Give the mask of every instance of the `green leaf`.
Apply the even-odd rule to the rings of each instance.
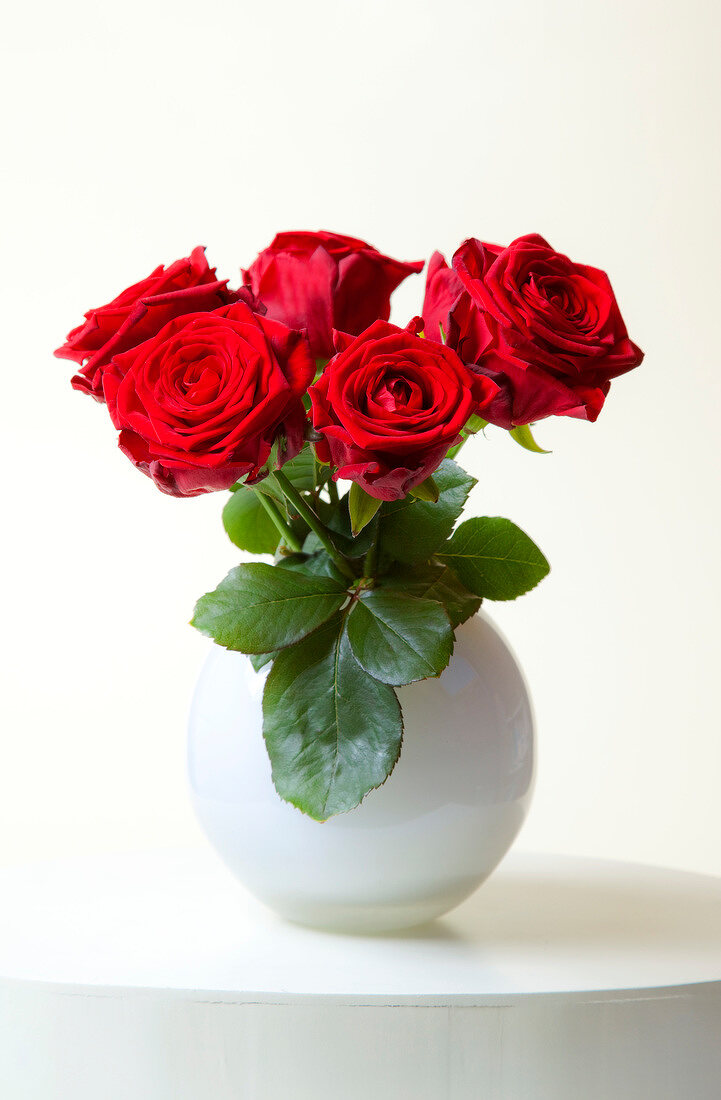
[[[232,542],[242,550],[256,554],[274,554],[280,537],[277,529],[261,504],[255,492],[241,487],[229,497],[223,509],[222,518],[225,529]]]
[[[261,563],[249,563],[234,568],[214,591],[203,596],[196,605],[192,625],[224,647],[247,653],[266,653],[290,646],[319,627],[346,603],[349,596],[339,582],[323,577],[314,577]]]
[[[328,577],[339,582],[343,587],[347,587],[347,582],[325,550],[321,550],[310,554],[303,553],[288,555],[281,558],[275,562],[277,567],[293,570],[312,576]]]
[[[355,481],[350,488],[348,505],[352,532],[354,538],[372,520],[381,505],[382,501],[366,493]]]
[[[392,688],[373,679],[359,666],[350,648],[342,616],[338,616],[315,633],[277,656],[263,690],[264,736],[272,767],[273,781],[280,796],[319,821],[355,808],[369,791],[383,783],[392,770],[401,752],[402,722],[400,706]]]
[[[447,666],[453,647],[453,633],[448,617],[440,604],[431,600],[414,597],[402,592],[378,588],[364,593],[351,609],[347,622],[348,638],[357,661],[365,670],[381,682],[398,686],[438,675]]]
[[[533,436],[529,425],[523,425],[509,430],[510,436],[522,447],[532,452],[542,454],[549,454],[551,452],[540,447],[535,440]]]
[[[332,504],[319,499],[316,503],[316,511],[320,519],[330,531],[333,542],[340,552],[350,559],[362,557],[370,547],[375,538],[377,527],[377,518],[375,517],[365,526],[358,536],[353,537],[349,509],[349,494],[345,494],[338,504]],[[304,544],[303,551],[313,553],[323,546],[312,531]]]
[[[259,672],[278,655],[274,652],[270,653],[256,654],[249,655],[249,659],[256,672]]]
[[[450,535],[457,518],[460,514],[475,480],[459,466],[450,460],[445,460],[433,476],[439,490],[438,502],[414,501],[408,498],[385,504],[380,513],[380,538],[383,552],[395,560],[413,563],[428,560]]]
[[[439,497],[439,491],[438,486],[433,477],[426,478],[426,480],[409,490],[410,495],[420,500],[429,501],[435,503]]]
[[[467,590],[448,566],[433,560],[430,562],[414,566],[398,565],[389,573],[380,579],[380,586],[438,602],[443,606],[454,630],[478,611],[482,602],[481,598]]]
[[[479,609],[483,599],[477,596],[466,588],[450,568],[446,567],[442,575],[426,593],[426,598],[436,600],[443,605],[454,630],[474,615]]]
[[[549,571],[549,564],[539,548],[523,531],[507,519],[499,517],[478,517],[467,520],[459,526],[438,557],[453,569],[465,586],[476,595],[493,600],[507,600],[514,599],[533,588]]]

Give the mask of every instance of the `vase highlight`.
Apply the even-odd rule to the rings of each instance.
[[[528,689],[516,657],[488,615],[483,610],[458,629],[454,654],[443,675],[399,689],[405,724],[401,757],[390,777],[354,809],[321,823],[312,819],[281,799],[272,784],[271,769],[262,734],[262,695],[267,670],[257,673],[245,655],[213,646],[200,675],[192,704],[189,728],[189,775],[195,813],[213,846],[234,874],[258,899],[289,920],[323,929],[352,932],[383,932],[423,923],[452,909],[472,893],[494,869],[513,843],[527,813],[535,775],[534,719]]]

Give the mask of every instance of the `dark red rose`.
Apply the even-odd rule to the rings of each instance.
[[[146,278],[128,288],[106,305],[87,311],[85,322],[70,332],[64,345],[54,352],[57,357],[70,359],[84,366],[72,380],[73,387],[103,401],[102,381],[105,368],[114,355],[134,347],[153,336],[170,320],[180,315],[215,309],[236,299],[238,295],[227,290],[227,280],[217,281],[214,268],[209,268],[203,247],[196,247],[189,257],[176,261],[167,267],[159,266]]]
[[[316,370],[304,335],[254,313],[245,302],[238,302],[211,312],[194,313],[171,320],[150,341],[114,357],[105,374],[103,384],[111,419],[120,433],[119,446],[138,468],[153,479],[160,490],[175,496],[193,496],[213,490],[227,489],[244,474],[256,481],[279,433],[286,438],[283,460],[293,457],[302,448],[306,418],[301,400]]]
[[[585,383],[581,378],[559,377],[546,368],[538,366],[532,345],[527,345],[523,350],[517,349],[506,339],[506,333],[464,293],[450,311],[448,319],[448,342],[464,361],[497,383],[498,393],[483,415],[490,423],[508,429],[540,420],[552,415],[563,415],[595,421],[602,407],[610,386],[608,381],[597,384]]]
[[[612,379],[641,363],[644,353],[630,341],[607,275],[598,269],[578,264],[553,250],[539,235],[528,235],[503,248],[471,239],[463,242],[452,259],[463,291],[449,307],[446,330],[448,341],[464,361],[496,380],[502,389],[486,420],[507,428],[552,415],[568,415],[594,421],[601,410]],[[430,299],[432,322],[446,305],[447,297],[436,309],[437,296]]]
[[[485,418],[485,409],[497,392],[497,386],[489,379],[468,369],[451,349],[383,321],[377,321],[358,337],[339,340],[341,350],[331,359],[319,380],[309,390],[314,428],[324,437],[316,446],[319,459],[339,467],[333,477],[356,481],[369,494],[381,500],[397,500],[433,473],[474,412]]]
[[[383,255],[362,240],[326,232],[285,232],[277,235],[269,247],[262,251],[248,270],[243,272],[245,282],[267,309],[268,315],[292,327],[306,330],[313,355],[317,358],[329,358],[333,353],[333,329],[358,335],[377,319],[387,320],[390,314],[390,295],[408,275],[422,271],[423,262],[403,263]]]

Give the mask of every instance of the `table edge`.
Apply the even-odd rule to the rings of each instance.
[[[397,994],[302,993],[253,991],[239,992],[185,988],[85,984],[4,977],[0,974],[0,990],[33,992],[64,997],[127,999],[236,1006],[261,1006],[316,1007],[320,1004],[337,1007],[388,1007],[429,1008],[474,1007],[481,1008],[512,1007],[521,1003],[545,1001],[572,1004],[625,1003],[697,998],[717,998],[721,1006],[721,978],[669,985],[561,991],[557,990],[477,994],[439,994],[435,993]]]

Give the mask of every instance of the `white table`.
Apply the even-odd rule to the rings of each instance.
[[[443,920],[407,934],[366,938],[325,934],[283,923],[247,896],[208,850],[140,854],[6,869],[0,873],[0,1097],[4,1100],[402,1100],[626,1100],[717,1100],[721,1095],[721,880],[624,864],[513,854],[473,898]]]

